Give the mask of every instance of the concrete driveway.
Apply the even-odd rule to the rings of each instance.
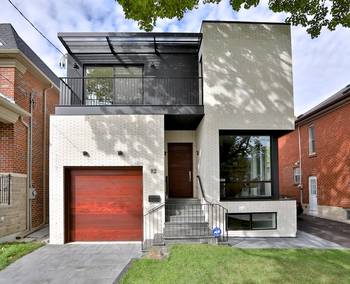
[[[345,223],[316,217],[306,215],[302,215],[298,220],[298,229],[323,239],[337,244],[343,247],[350,248],[350,224]]]
[[[0,272],[0,283],[3,284],[43,284],[50,283],[77,284],[82,283],[87,284],[91,283],[98,284],[112,284],[116,278],[132,258],[137,258],[141,256],[141,244],[119,244],[107,243],[105,244],[77,244],[55,245],[47,245],[23,257]]]

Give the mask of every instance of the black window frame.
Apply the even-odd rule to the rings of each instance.
[[[221,129],[219,132],[219,188],[221,189],[220,173],[221,169],[220,152],[220,135],[241,136],[270,136],[270,146],[271,180],[271,196],[253,197],[228,197],[222,198],[220,189],[220,202],[248,201],[251,200],[279,200],[279,189],[278,156],[278,138],[285,133],[283,131],[269,130],[234,130]],[[267,183],[264,181],[250,182],[253,183]]]
[[[232,213],[226,213],[226,231],[260,231],[273,230],[277,230],[278,226],[277,220],[277,212],[246,212],[234,213],[230,212]],[[243,229],[245,230],[239,229],[229,229],[228,226],[228,221],[229,215],[249,215],[250,217],[250,229]],[[252,216],[254,215],[258,215],[259,214],[274,214],[275,218],[275,223],[274,221],[275,227],[273,228],[253,228]]]
[[[83,69],[82,92],[82,101],[85,103],[86,96],[85,83],[86,78],[88,78],[86,75],[86,69],[90,67],[115,67],[122,66],[127,67],[129,66],[134,67],[138,67],[142,68],[142,104],[144,104],[144,86],[145,68],[145,64],[143,63],[90,63],[85,63],[82,68]]]

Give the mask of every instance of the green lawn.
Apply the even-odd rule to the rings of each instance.
[[[128,271],[124,276],[121,283],[163,283],[202,283],[282,283],[338,283],[350,283],[350,250],[293,249],[241,249],[222,246],[200,245],[177,245],[172,247],[169,258],[163,260],[145,259],[135,260]]]
[[[42,246],[44,244],[38,243],[33,242],[31,243],[8,243],[0,244],[0,270],[4,269],[7,266],[21,257],[29,253]]]

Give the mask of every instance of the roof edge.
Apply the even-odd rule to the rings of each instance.
[[[350,84],[345,87],[333,95],[303,114],[299,115],[295,120],[295,124],[301,124],[308,121],[313,118],[329,112],[329,111],[334,110],[342,106],[343,103],[349,103],[350,101]],[[332,99],[333,96],[339,96],[337,97],[336,97]],[[329,103],[325,101],[330,100]]]

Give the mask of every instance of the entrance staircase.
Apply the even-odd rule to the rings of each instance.
[[[165,216],[164,237],[165,241],[169,242],[173,240],[193,240],[207,238],[211,238],[211,232],[209,225],[208,218],[206,218],[206,211],[208,205],[202,204],[199,199],[190,198],[186,199],[180,198],[174,199],[168,199],[165,205]]]

